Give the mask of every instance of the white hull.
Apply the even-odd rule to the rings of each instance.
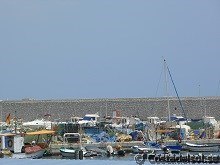
[[[24,126],[34,129],[43,128],[47,129],[51,129],[51,127],[53,123],[54,122],[44,120],[42,119],[43,120],[36,119],[36,120],[28,122],[24,122],[23,125]]]
[[[60,152],[63,157],[75,157],[76,155],[76,150],[75,149],[71,149],[63,148],[59,150],[61,151]]]
[[[75,155],[80,153],[77,152],[75,152],[80,150],[76,148],[77,149],[71,148],[60,148],[60,152],[63,157],[67,157],[72,158],[70,157],[74,158],[78,155]],[[83,156],[87,154],[88,154],[90,153],[85,150],[83,149],[82,148],[83,152]]]
[[[188,151],[197,152],[216,152],[220,151],[220,147],[217,145],[207,145],[209,144],[200,145],[188,143],[186,143],[186,149],[190,150]]]
[[[135,153],[154,153],[156,149],[152,148],[143,147],[133,146],[132,148],[132,152]]]
[[[64,157],[75,157],[75,152],[70,153],[68,152],[64,152],[60,151],[61,155]]]
[[[45,151],[45,149],[42,149],[42,150],[32,153],[28,154],[24,153],[20,153],[9,155],[4,155],[4,158],[8,158],[23,159],[37,159],[42,158]]]

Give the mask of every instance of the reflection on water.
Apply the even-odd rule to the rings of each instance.
[[[128,153],[124,156],[110,156],[112,157],[103,156],[87,157],[82,160],[76,160],[68,158],[64,158],[61,156],[57,156],[45,157],[42,159],[54,159],[52,160],[58,159],[65,160],[74,161],[74,164],[79,161],[86,162],[90,163],[95,161],[96,162],[102,162],[103,160],[107,161],[111,161],[108,163],[113,164],[118,164],[122,165],[124,163],[129,164],[131,163],[135,165],[136,164],[138,164],[138,160],[134,158],[137,154]],[[143,165],[158,164],[175,164],[175,162],[158,162],[152,161],[154,162],[149,162],[148,160],[144,160],[140,163]],[[196,155],[195,156],[200,154],[202,153],[196,152],[181,152],[182,155],[185,156],[188,154],[192,155]],[[210,153],[204,152],[201,154],[208,155],[220,155],[220,152],[216,152]],[[191,161],[190,163],[188,162],[182,162],[182,164],[206,164],[209,162],[205,163],[196,163]],[[175,155],[178,157],[178,154]],[[180,161],[179,163],[181,164]],[[94,161],[91,161],[92,160]]]
[[[87,160],[113,160],[118,161],[123,160],[134,161],[134,158],[135,154],[130,153],[126,153],[128,154],[125,154],[125,156],[115,156],[117,155],[108,157],[106,156],[99,156],[89,157],[85,157],[82,159]],[[67,157],[63,157],[60,155],[56,155],[58,156],[49,156],[41,158],[43,159],[58,159],[71,160],[75,160]]]

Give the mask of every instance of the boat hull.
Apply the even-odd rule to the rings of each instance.
[[[61,155],[64,157],[71,157],[75,158],[76,156],[76,150],[74,149],[61,148],[60,151]]]
[[[8,158],[23,159],[38,159],[43,157],[45,150],[46,149],[43,149],[36,152],[26,154],[28,153],[16,153],[9,155],[4,155],[4,158]]]
[[[137,154],[137,153],[141,154],[142,153],[154,153],[156,149],[157,148],[153,148],[143,147],[133,146],[132,148],[132,152]]]
[[[216,152],[220,151],[220,149],[219,145],[213,145],[205,144],[201,145],[186,143],[186,149],[192,152]]]

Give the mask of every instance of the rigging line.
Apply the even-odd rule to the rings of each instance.
[[[179,96],[175,85],[170,71],[168,65],[166,65],[168,70],[169,75],[170,77],[175,90],[175,92],[177,96],[179,102],[183,113],[185,118],[186,118],[186,114],[184,109],[183,108],[182,102],[180,101],[180,97]]]
[[[161,81],[163,70],[163,65],[162,67],[159,79],[156,90],[155,97],[157,97],[159,86]]]
[[[158,81],[156,90],[155,95],[155,99],[157,97],[160,83],[162,78],[163,68],[163,64],[162,67],[160,75],[159,80],[160,81]],[[152,110],[156,109],[155,108],[156,101],[155,103],[154,101],[153,107],[150,109]]]

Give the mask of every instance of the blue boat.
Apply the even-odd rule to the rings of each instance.
[[[172,153],[179,153],[182,149],[182,145],[165,145],[166,148]]]

